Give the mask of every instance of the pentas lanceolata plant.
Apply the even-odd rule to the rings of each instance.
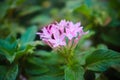
[[[66,64],[71,66],[72,65],[74,64],[73,60],[74,60],[73,58],[74,54],[74,50],[78,42],[81,38],[84,35],[88,33],[89,32],[84,32],[80,22],[74,24],[73,22],[64,20],[59,21],[61,22],[56,22],[42,28],[44,29],[41,29],[41,32],[36,33],[39,35],[43,42],[50,46],[53,50],[57,51],[57,53],[61,55],[63,57],[64,57]]]
[[[110,50],[106,48],[103,49],[103,46],[102,48],[94,49],[93,48],[89,50],[84,52],[80,52],[76,54],[75,53],[76,48],[75,48],[77,45],[82,36],[87,34],[89,32],[84,32],[80,22],[76,23],[70,22],[72,21],[61,20],[60,22],[56,22],[42,28],[40,32],[37,33],[45,44],[49,45],[51,48],[59,54],[60,54],[61,59],[63,59],[64,63],[63,61],[64,65],[62,67],[64,68],[64,72],[65,76],[64,75],[65,80],[84,80],[84,73],[88,70],[97,71],[101,72],[106,70],[107,68],[113,64],[120,62],[120,56],[117,52]]]
[[[41,32],[36,33],[39,35],[40,35],[41,38],[44,42],[45,43],[51,47],[52,48],[57,50],[58,51],[62,51],[66,49],[69,50],[75,48],[78,42],[81,38],[82,36],[88,33],[89,32],[84,32],[80,22],[79,22],[75,24],[73,22],[64,20],[62,20],[58,23],[59,22],[56,22],[44,27],[41,31]]]

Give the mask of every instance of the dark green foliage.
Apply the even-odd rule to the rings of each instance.
[[[32,43],[35,37],[35,35],[37,31],[36,27],[35,26],[30,28],[25,32],[27,33],[24,33],[24,36],[23,34],[20,40],[18,39],[13,39],[12,41],[12,37],[9,36],[9,37],[5,39],[1,39],[0,42],[0,54],[5,56],[7,60],[11,63],[13,62],[16,57],[18,59],[19,58],[27,52],[32,52],[34,46],[33,43]],[[32,34],[32,38],[31,36]]]
[[[21,75],[28,80],[81,80],[88,79],[84,77],[86,70],[89,70],[93,72],[92,77],[94,73],[96,75],[95,80],[109,80],[108,76],[104,75],[103,72],[107,70],[108,70],[108,73],[110,67],[116,70],[116,74],[115,74],[119,79],[120,67],[120,12],[120,8],[119,10],[120,1],[118,0],[73,0],[75,1],[69,0],[1,0],[0,3],[0,80],[20,80]],[[69,20],[75,22],[81,21],[82,26],[84,27],[85,31],[89,30],[89,34],[81,38],[77,46],[74,51],[75,51],[75,54],[69,59],[73,63],[69,65],[66,60],[66,59],[59,55],[54,51],[50,48],[41,42],[39,38],[37,38],[36,33],[42,26],[46,25],[55,21],[61,21],[59,20],[64,19]],[[70,58],[68,54],[66,58]],[[25,27],[27,26],[32,26],[30,27]],[[66,40],[68,42],[67,37]],[[102,72],[102,74],[98,73]],[[88,76],[91,77],[91,75]]]
[[[73,67],[69,68],[71,67],[66,67],[65,70],[65,80],[84,80],[84,69],[80,66],[76,66],[78,67]]]
[[[0,70],[1,68],[0,75],[0,80],[16,80],[16,78],[18,74],[18,65],[6,66],[0,65]]]
[[[120,54],[117,52],[110,50],[101,49],[99,50],[94,51],[91,55],[89,55],[86,59],[86,61],[85,68],[90,70],[97,71],[104,71],[109,67],[115,64],[120,62]]]

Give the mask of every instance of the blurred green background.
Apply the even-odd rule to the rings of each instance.
[[[86,39],[82,45],[81,50],[86,50],[92,47],[107,47],[110,49],[120,52],[120,6],[120,0],[0,0],[0,38],[3,39],[10,35],[15,36],[18,38],[20,38],[22,33],[23,34],[26,30],[27,28],[34,25],[37,26],[38,30],[44,26],[45,26],[55,21],[59,21],[62,19],[71,20],[69,21],[77,22],[81,22],[83,27],[85,31],[89,30],[90,32],[88,36],[89,38]],[[104,80],[120,80],[120,69],[119,65],[116,67],[112,68],[104,73],[107,77],[107,78],[104,76]],[[37,46],[37,49],[48,51],[52,50],[47,46]],[[36,35],[36,36],[35,40],[39,40],[39,36]],[[88,74],[92,75],[92,71]],[[93,80],[89,78],[85,80]],[[99,80],[103,80],[103,79],[99,79]]]
[[[0,38],[4,38],[10,34],[17,35],[17,36],[25,31],[25,29],[31,25],[37,25],[38,27],[42,27],[51,23],[55,21],[58,21],[62,19],[70,20],[74,22],[76,22],[80,21],[85,28],[85,30],[90,30],[94,32],[94,36],[93,34],[91,38],[93,44],[96,45],[102,43],[106,44],[109,48],[119,51],[120,51],[120,12],[119,8],[120,2],[119,0],[1,0],[0,3]]]

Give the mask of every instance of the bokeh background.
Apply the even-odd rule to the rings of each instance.
[[[81,47],[80,50],[84,50],[83,51],[93,47],[106,47],[113,50],[120,52],[120,0],[0,0],[0,38],[3,39],[10,35],[16,36],[18,39],[21,35],[21,34],[25,32],[28,27],[35,25],[38,27],[38,30],[44,26],[45,26],[56,21],[61,21],[59,20],[64,19],[72,21],[75,23],[76,22],[81,22],[82,26],[83,26],[85,31],[89,30],[90,32],[87,38],[84,42],[84,43],[79,45],[83,47]],[[120,80],[120,65],[116,66],[115,66],[109,69],[105,72],[103,74],[102,79],[98,79],[101,80]],[[49,51],[51,50],[51,48],[45,45],[46,46],[42,46],[38,45],[36,48],[40,50]],[[95,80],[91,77],[94,77],[93,72],[89,71],[88,70],[88,75],[86,75],[86,80]],[[36,35],[36,39],[34,40],[39,40],[39,36]]]

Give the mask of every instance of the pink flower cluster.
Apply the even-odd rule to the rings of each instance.
[[[47,44],[51,47],[54,48],[62,46],[66,46],[70,45],[69,46],[73,45],[75,46],[78,42],[80,40],[81,36],[87,33],[88,32],[84,32],[82,28],[84,27],[81,27],[81,23],[79,22],[75,24],[73,22],[64,20],[62,20],[58,23],[59,22],[56,22],[45,27],[41,30],[41,32],[36,33],[41,36],[39,37]],[[66,38],[68,39],[68,43],[66,42]]]

